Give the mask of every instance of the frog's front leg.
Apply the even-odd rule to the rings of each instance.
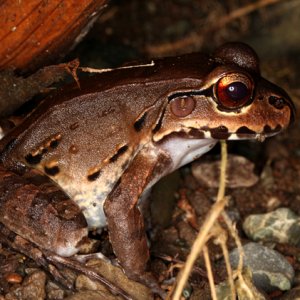
[[[114,251],[127,276],[132,279],[140,282],[150,287],[152,291],[162,295],[162,291],[159,286],[157,280],[146,269],[149,258],[149,253],[144,226],[144,220],[138,206],[138,201],[145,189],[149,187],[150,183],[154,181],[157,171],[164,168],[162,161],[166,161],[150,151],[144,150],[137,155],[108,197],[105,202],[104,209],[107,219],[110,240]]]

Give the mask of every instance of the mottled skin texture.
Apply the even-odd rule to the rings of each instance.
[[[118,70],[96,76],[81,82],[81,90],[74,85],[60,90],[48,98],[18,127],[2,140],[0,146],[2,163],[6,168],[19,171],[26,166],[37,168],[53,179],[82,209],[90,228],[98,228],[108,225],[110,239],[115,253],[127,275],[148,285],[154,290],[158,290],[158,286],[150,274],[146,272],[146,265],[149,257],[143,225],[143,218],[138,207],[139,197],[164,175],[208,151],[220,139],[235,139],[248,138],[261,139],[279,132],[288,126],[294,114],[294,107],[288,95],[281,89],[261,77],[259,73],[259,64],[256,53],[245,44],[232,43],[219,48],[213,56],[201,54],[192,54],[179,57],[156,60],[151,66],[147,66]],[[237,98],[226,88],[233,82],[233,88],[239,87]],[[20,221],[16,220],[15,227],[22,226]],[[67,227],[64,234],[69,236],[70,232]],[[23,236],[35,242],[32,236]],[[5,224],[5,217],[0,220]]]

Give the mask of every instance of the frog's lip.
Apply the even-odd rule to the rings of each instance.
[[[161,138],[154,142],[162,142],[175,136],[180,137],[186,139],[200,139],[223,140],[244,140],[248,139],[262,141],[266,139],[264,138],[270,137],[277,134],[284,129],[278,124],[273,130],[269,125],[265,125],[261,132],[255,132],[244,126],[239,128],[236,132],[230,132],[225,126],[221,126],[213,128],[203,127],[199,129],[194,128],[190,127],[183,130],[177,131],[173,131],[165,135]]]
[[[236,134],[237,138],[241,138],[239,139],[246,138],[254,138],[258,140],[263,140],[267,137],[270,137],[277,134],[283,130],[281,129],[283,129],[281,125],[277,125],[273,130],[269,125],[265,125],[262,131],[258,133],[250,130],[246,127],[240,127],[235,134]]]
[[[277,132],[267,133],[263,133],[245,134],[239,134],[233,133],[229,136],[228,140],[252,140],[263,141],[267,138],[275,135],[279,133],[279,131]]]
[[[252,130],[245,126],[240,127],[237,131],[233,132],[228,131],[227,127],[223,126],[212,128],[205,127],[198,130],[194,128],[189,128],[188,135],[192,138],[198,138],[222,140],[229,140],[248,139],[252,139],[263,140],[267,137],[269,137],[279,133],[283,128],[278,124],[273,130],[269,125],[265,125],[260,132],[256,132]]]

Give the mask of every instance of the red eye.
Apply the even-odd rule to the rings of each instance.
[[[243,106],[248,103],[251,98],[253,90],[253,84],[251,80],[246,76],[242,74],[228,74],[220,79],[217,84],[215,89],[217,99],[220,104],[225,108],[234,109],[239,108]]]
[[[196,105],[196,103],[193,97],[189,96],[185,96],[181,97],[175,98],[171,101],[170,106],[171,111],[175,116],[180,117],[185,117],[190,114],[194,109]]]

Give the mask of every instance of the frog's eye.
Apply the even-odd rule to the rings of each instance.
[[[215,93],[218,101],[224,108],[231,109],[235,109],[241,107],[247,103],[248,103],[251,98],[253,91],[253,83],[251,79],[247,76],[243,74],[227,74],[218,81],[215,88]]]
[[[173,114],[178,117],[185,117],[190,114],[191,114],[194,109],[196,105],[195,99],[191,96],[182,96],[172,99],[172,100],[170,104],[170,109]]]

